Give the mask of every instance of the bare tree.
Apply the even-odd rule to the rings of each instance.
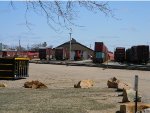
[[[46,42],[34,44],[31,46],[31,50],[36,50],[36,51],[41,47],[46,47],[47,45],[47,43]]]
[[[5,49],[9,49],[9,45],[3,44],[2,43],[2,48]]]
[[[31,10],[38,14],[41,14],[46,17],[47,23],[52,29],[57,30],[55,26],[55,23],[58,26],[68,28],[66,29],[70,29],[69,27],[70,25],[77,26],[81,26],[72,22],[72,21],[77,15],[79,7],[83,7],[90,11],[94,12],[95,13],[103,13],[107,16],[113,16],[112,11],[109,7],[109,6],[108,2],[96,1],[85,1],[87,0],[79,1],[70,1],[72,0],[64,1],[43,1],[39,0],[37,1],[33,1],[27,0],[26,2],[25,0],[26,9],[25,16],[26,20],[26,24],[29,28],[29,23],[27,18],[28,16],[28,11],[32,11]],[[11,1],[11,6],[14,7],[13,1],[12,3]]]

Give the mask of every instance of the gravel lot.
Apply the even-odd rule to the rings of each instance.
[[[29,77],[25,79],[15,80],[0,80],[1,83],[3,83],[7,84],[7,88],[10,89],[22,89],[23,87],[24,82],[32,80],[38,80],[41,82],[45,83],[48,87],[50,89],[60,89],[73,88],[74,84],[83,79],[90,79],[95,81],[94,89],[95,88],[106,89],[107,87],[107,80],[112,77],[117,77],[117,78],[130,84],[133,86],[134,82],[134,77],[135,75],[139,75],[139,91],[140,93],[143,97],[143,101],[149,103],[150,103],[150,72],[148,71],[127,70],[113,69],[106,69],[95,67],[72,66],[59,65],[43,64],[38,64],[30,63],[29,68]],[[112,96],[112,98],[106,100],[108,103],[112,101],[118,104],[121,98],[116,96]],[[117,94],[114,90],[114,93],[109,93],[112,95],[117,95]],[[117,106],[114,110],[114,111],[119,108]],[[91,111],[89,112],[92,113],[97,113],[93,111]],[[106,98],[108,95],[110,94],[106,94]],[[107,112],[109,113],[110,111],[108,110]]]

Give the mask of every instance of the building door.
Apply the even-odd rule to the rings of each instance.
[[[83,51],[83,59],[86,60],[88,59],[88,52],[87,51]]]
[[[74,60],[75,52],[76,51],[71,51],[71,60]]]

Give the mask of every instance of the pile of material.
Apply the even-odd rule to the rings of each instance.
[[[94,81],[92,80],[83,80],[79,81],[76,85],[75,83],[74,88],[89,88],[93,87],[94,83]]]
[[[28,81],[24,83],[24,87],[26,88],[39,89],[43,88],[47,88],[48,87],[44,84],[36,80],[37,81]]]

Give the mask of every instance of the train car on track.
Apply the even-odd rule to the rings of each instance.
[[[106,61],[107,59],[108,61],[108,50],[106,46],[103,42],[95,42],[95,46],[94,53],[93,62],[96,63],[102,63]]]
[[[147,45],[139,45],[137,46],[133,46],[130,48],[126,50],[126,61],[128,62],[141,64],[142,63],[148,63],[149,59],[149,46]]]
[[[114,60],[118,62],[124,62],[125,60],[125,48],[123,47],[117,47],[114,52]]]

